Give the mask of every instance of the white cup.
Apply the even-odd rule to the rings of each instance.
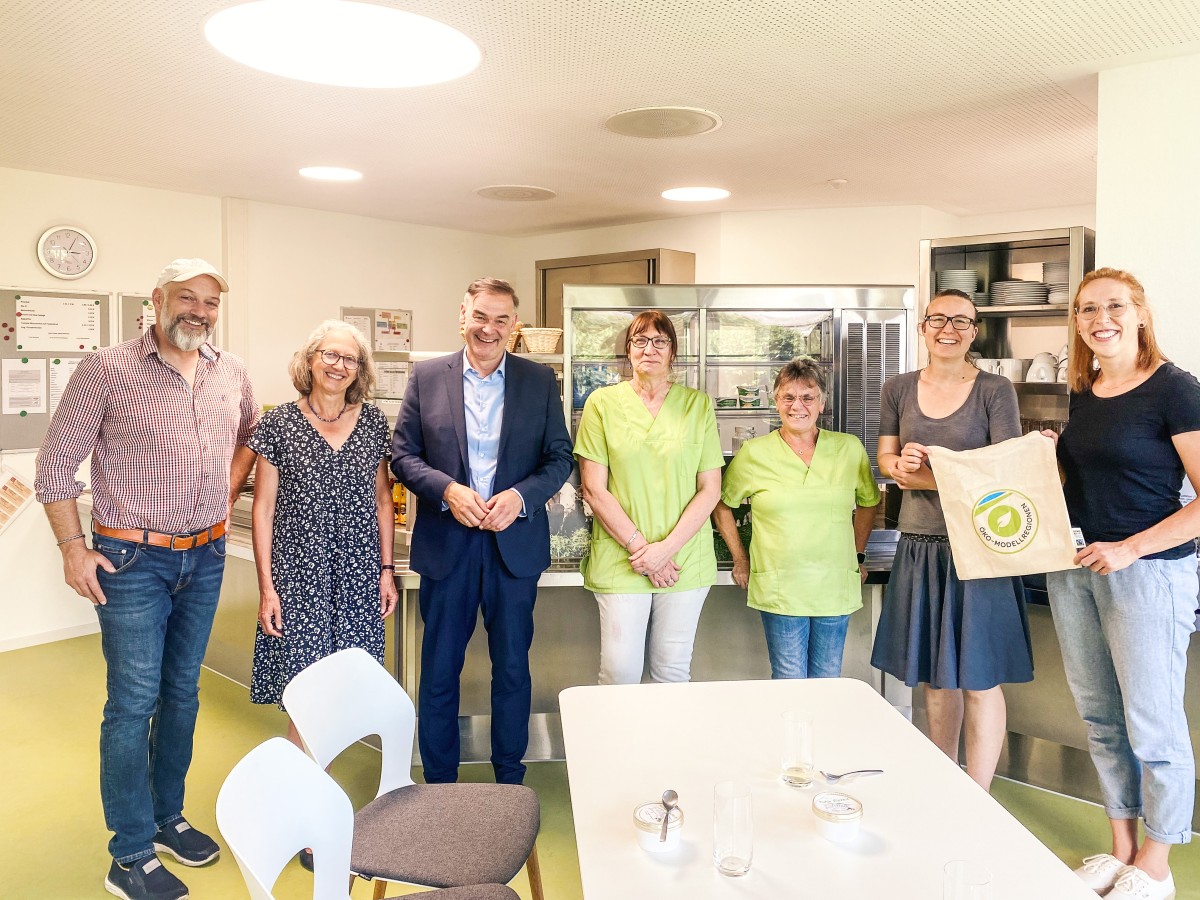
[[[992,900],[991,872],[982,864],[966,860],[952,860],[944,867],[943,892],[943,900]]]
[[[996,371],[999,360],[991,358],[978,358],[975,363],[977,368],[981,371],[996,374]]]
[[[1056,366],[1038,363],[1035,358],[1034,362],[1030,367],[1025,379],[1027,382],[1050,383],[1056,381]]]
[[[1023,368],[1021,360],[1016,358],[1005,358],[997,360],[996,373],[1014,382],[1018,382],[1022,381]]]
[[[747,784],[735,781],[718,782],[714,789],[714,825],[713,862],[720,873],[727,876],[741,876],[749,871],[753,856],[753,827],[751,791]]]
[[[787,711],[782,714],[783,736],[781,759],[781,776],[784,782],[794,787],[807,788],[811,787],[814,781],[815,767],[813,751],[814,739],[813,721],[803,713],[796,711]]]
[[[1035,355],[1031,364],[1035,366],[1040,365],[1045,365],[1053,368],[1058,365],[1059,359],[1053,353],[1047,352],[1042,352]]]

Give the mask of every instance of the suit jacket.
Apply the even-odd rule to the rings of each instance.
[[[436,579],[445,578],[462,559],[469,530],[442,508],[444,490],[452,481],[470,486],[463,385],[463,351],[414,364],[393,438],[391,470],[420,501],[414,530],[410,564],[419,574]],[[494,535],[502,561],[514,578],[540,574],[550,563],[548,522],[544,506],[566,481],[573,464],[572,448],[553,371],[545,366],[508,354],[506,363],[503,416],[493,493],[514,487],[524,499],[526,515]]]

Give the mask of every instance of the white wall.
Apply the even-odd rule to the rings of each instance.
[[[221,204],[218,198],[10,169],[0,168],[0,285],[28,288],[62,288],[66,283],[47,274],[37,261],[34,243],[51,225],[64,224],[79,226],[91,234],[98,244],[97,263],[88,276],[68,284],[74,290],[108,292],[117,291],[149,293],[162,266],[179,256],[201,256],[219,265],[221,260]]]
[[[876,207],[798,210],[722,214],[720,281],[724,283],[915,284],[918,270],[918,246],[925,220],[923,207]]]
[[[1166,354],[1182,368],[1200,374],[1200,345],[1195,338],[1198,324],[1194,260],[1200,247],[1200,168],[1197,164],[1200,129],[1200,54],[1101,72],[1100,76],[1097,169],[1097,266],[1111,266],[1132,271],[1144,285],[1156,319],[1156,334]]]
[[[1048,208],[977,216],[959,217],[953,221],[956,230],[927,235],[931,237],[966,236],[1040,229],[1051,229],[1081,226],[1095,230],[1096,207],[1090,206],[1080,206]]]
[[[697,255],[697,283],[762,284],[816,283],[917,284],[920,239],[1079,225],[1094,226],[1094,207],[1057,208],[979,217],[958,217],[924,206],[815,209],[706,214],[631,225],[574,231],[520,239],[513,251],[524,258],[518,264],[518,289],[532,298],[534,291],[533,261],[538,260],[659,247],[692,252]]]
[[[243,236],[231,235],[232,243],[244,249],[244,259],[231,259],[231,265],[245,276],[245,286],[230,286],[248,299],[237,308],[246,321],[232,325],[230,348],[245,358],[260,402],[279,403],[296,397],[286,372],[291,355],[320,321],[337,316],[340,306],[367,306],[413,310],[414,343],[418,349],[451,349],[461,346],[458,330],[458,310],[466,285],[482,274],[517,281],[531,266],[513,251],[513,239],[258,203],[248,203]]]

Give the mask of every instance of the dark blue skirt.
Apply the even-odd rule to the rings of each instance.
[[[961,581],[956,574],[949,543],[917,541],[901,536],[886,591],[871,659],[872,665],[913,687],[922,682],[939,689],[985,690],[1003,683],[1030,682],[1033,677],[1033,658],[1022,584],[1020,578],[995,578]]]

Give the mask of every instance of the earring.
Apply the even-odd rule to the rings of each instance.
[[[1145,323],[1143,322],[1139,324],[1139,329],[1144,329],[1145,327]]]

